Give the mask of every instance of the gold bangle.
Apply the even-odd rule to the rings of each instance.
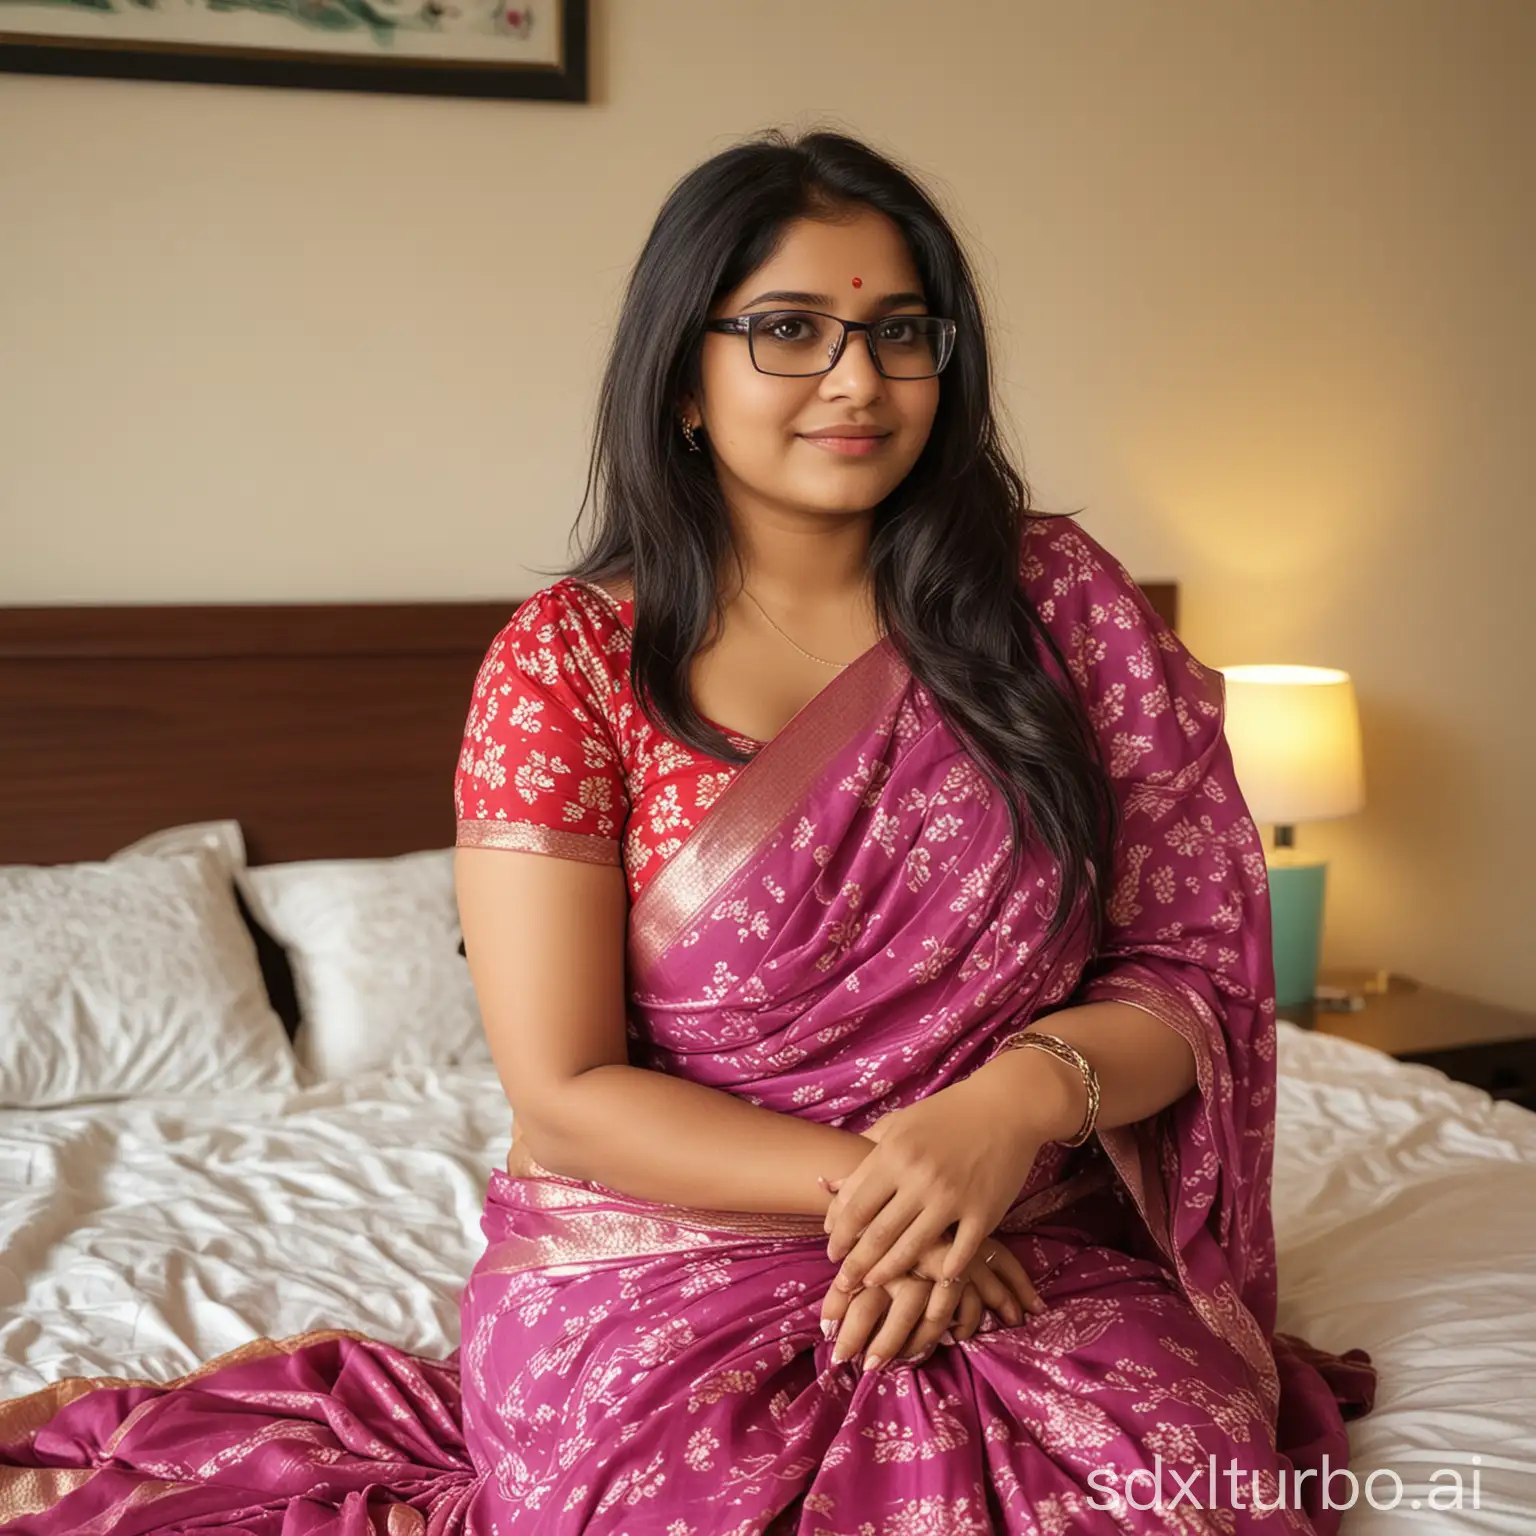
[[[1100,1104],[1100,1089],[1096,1071],[1079,1050],[1059,1037],[1042,1031],[1027,1028],[1007,1037],[1002,1043],[1003,1049],[1015,1049],[1032,1046],[1042,1049],[1076,1068],[1082,1076],[1087,1098],[1085,1117],[1079,1130],[1071,1139],[1059,1141],[1062,1146],[1072,1148],[1084,1144],[1094,1132]]]

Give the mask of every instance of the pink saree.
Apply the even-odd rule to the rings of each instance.
[[[1046,1313],[864,1376],[856,1360],[833,1367],[818,1310],[834,1273],[820,1219],[665,1206],[536,1168],[525,1178],[492,1173],[482,1224],[488,1245],[465,1285],[458,1357],[433,1363],[343,1332],[254,1343],[171,1385],[70,1381],[0,1408],[0,1529],[47,1536],[221,1530],[262,1536],[565,1533],[611,1536],[986,1536],[990,1533],[1337,1532],[1321,1479],[1349,1461],[1345,1422],[1371,1407],[1376,1375],[1363,1351],[1334,1356],[1275,1330],[1276,1282],[1270,1191],[1275,1121],[1275,1033],[1265,861],[1222,735],[1222,684],[1163,625],[1115,559],[1071,522],[1031,522],[1020,570],[1102,738],[1124,811],[1106,942],[1087,954],[1076,925],[1042,945],[1061,870],[1036,846],[1010,881],[1007,812],[886,639],[839,674],[732,781],[631,910],[630,1060],[852,1131],[963,1078],[1031,1017],[1110,998],[1152,1012],[1194,1048],[1199,1085],[1151,1120],[1042,1152],[1000,1229],[1049,1305]]]

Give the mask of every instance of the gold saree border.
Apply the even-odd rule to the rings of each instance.
[[[98,1468],[0,1467],[0,1523],[7,1525],[23,1517],[46,1512],[54,1507],[64,1498],[95,1476]]]
[[[280,1354],[291,1354],[311,1345],[343,1339],[374,1343],[367,1334],[347,1329],[313,1330],[281,1339],[259,1338],[228,1351],[169,1381],[112,1377],[69,1377],[20,1397],[0,1402],[0,1444],[14,1445],[27,1439],[75,1401],[95,1391],[142,1388],[160,1393],[180,1388],[227,1368]],[[0,1516],[7,1520],[47,1511],[95,1477],[102,1465],[80,1468],[0,1467]],[[133,1425],[159,1398],[150,1398],[130,1411],[102,1447],[108,1461]],[[127,1502],[145,1502],[188,1485],[170,1480],[138,1484]],[[98,1524],[94,1520],[82,1533]]]
[[[824,1217],[791,1213],[753,1213],[644,1202],[557,1174],[529,1159],[529,1173],[513,1180],[523,1186],[527,1205],[560,1215],[563,1230],[542,1238],[511,1235],[492,1242],[477,1273],[503,1275],[612,1261],[631,1261],[673,1254],[719,1252],[723,1237],[749,1243],[777,1239],[826,1245]],[[1073,1174],[1018,1203],[996,1229],[1010,1235],[1026,1234],[1034,1224],[1067,1208],[1091,1192],[1113,1185],[1114,1173],[1106,1160],[1088,1161]],[[632,1209],[613,1211],[614,1200],[628,1203]]]
[[[1196,1286],[1188,1273],[1174,1237],[1171,1213],[1167,1207],[1156,1140],[1162,1116],[1158,1115],[1128,1125],[1098,1129],[1094,1134],[1115,1168],[1145,1226],[1179,1280],[1186,1298],[1207,1327],[1243,1357],[1259,1383],[1262,1402],[1272,1424],[1280,1408],[1280,1387],[1273,1352],[1257,1322],[1231,1286],[1210,1294]],[[1155,1017],[1187,1041],[1195,1058],[1197,1082],[1207,1117],[1215,1114],[1216,1092],[1204,1002],[1181,985],[1173,995],[1139,978],[1109,973],[1091,983],[1101,1001],[1107,988],[1115,998]]]
[[[813,1214],[739,1211],[643,1200],[592,1181],[577,1180],[548,1169],[529,1156],[526,1175],[506,1175],[511,1181],[528,1185],[527,1204],[549,1211],[586,1206],[611,1206],[615,1201],[635,1207],[634,1214],[648,1221],[670,1223],[687,1228],[736,1234],[750,1239],[780,1237],[825,1236],[824,1218]]]
[[[8,1522],[31,1514],[46,1513],[76,1490],[91,1481],[104,1468],[92,1467],[65,1472],[60,1469],[6,1469],[42,1474],[33,1480],[0,1483],[0,1513]],[[160,1479],[146,1479],[133,1485],[121,1500],[101,1510],[89,1522],[73,1527],[72,1536],[107,1536],[124,1513],[156,1501],[170,1494],[193,1488],[196,1484]],[[13,1491],[17,1500],[15,1509],[6,1501]],[[28,1498],[48,1501],[24,1505],[21,1501]]]
[[[311,1345],[342,1339],[368,1343],[377,1342],[359,1331],[347,1329],[320,1329],[276,1339],[259,1337],[203,1363],[184,1375],[165,1381],[135,1378],[71,1376],[22,1396],[0,1402],[0,1443],[11,1444],[26,1438],[79,1398],[97,1390],[143,1388],[162,1391],[183,1387],[222,1369],[279,1354],[291,1354]]]
[[[912,676],[887,635],[881,638],[811,698],[727,785],[700,823],[645,887],[631,909],[628,938],[632,983],[643,989],[654,966],[698,914],[735,875],[805,795],[827,763],[893,705]]]
[[[456,846],[528,851],[603,865],[618,865],[620,861],[620,840],[596,834],[572,832],[523,821],[484,818],[458,820],[456,826]]]

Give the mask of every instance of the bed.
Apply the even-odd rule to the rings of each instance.
[[[345,1326],[431,1356],[457,1347],[457,1288],[478,1254],[484,1178],[507,1155],[511,1118],[490,1062],[467,1051],[452,1063],[405,1061],[318,1084],[0,1110],[0,1397],[13,1397],[74,1374],[165,1381],[253,1338]],[[0,609],[0,866],[98,860],[159,828],[237,817],[251,868],[291,861],[386,859],[452,844],[450,775],[474,667],[513,603]],[[1531,1532],[1536,1515],[1536,1114],[1368,1048],[1281,1022],[1275,1194],[1283,1328],[1328,1349],[1367,1348],[1381,1373],[1375,1409],[1349,1426],[1355,1473],[1378,1475],[1345,1515],[1345,1536],[1410,1528],[1451,1533]],[[1460,1510],[1427,1507],[1454,1467],[1465,1481]],[[291,980],[269,946],[260,956],[274,1003]],[[1174,590],[1147,587],[1172,620]]]

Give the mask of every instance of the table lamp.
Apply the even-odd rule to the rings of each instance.
[[[1274,847],[1265,849],[1270,891],[1277,1006],[1309,1004],[1315,991],[1322,934],[1326,860],[1302,856],[1294,843],[1297,823],[1351,815],[1364,805],[1363,763],[1356,697],[1349,673],[1335,669],[1289,665],[1246,665],[1221,668],[1226,681],[1225,731],[1240,789],[1255,823],[1274,825]]]

